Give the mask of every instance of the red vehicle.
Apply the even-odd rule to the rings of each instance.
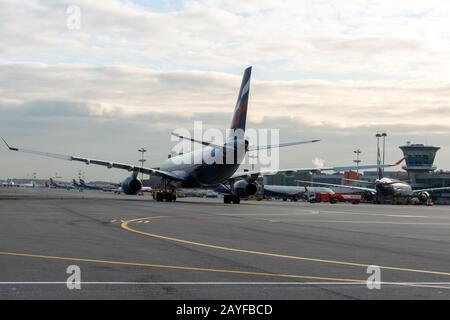
[[[334,196],[335,199],[340,202],[349,202],[353,204],[358,204],[360,203],[362,199],[362,195],[358,193],[338,193],[334,194]]]
[[[362,195],[357,193],[336,193],[332,194],[328,193],[315,193],[313,197],[311,197],[309,201],[312,202],[328,202],[332,203],[343,202],[348,202],[353,204],[357,204],[361,202],[362,198]]]

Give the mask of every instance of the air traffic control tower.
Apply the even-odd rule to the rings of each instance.
[[[428,173],[437,169],[433,165],[436,154],[440,147],[430,146],[422,144],[413,144],[408,141],[405,146],[400,146],[400,148],[403,152],[405,159],[406,165],[401,168],[407,171],[411,184],[415,184],[417,175]]]

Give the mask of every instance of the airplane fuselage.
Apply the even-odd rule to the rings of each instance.
[[[381,193],[382,195],[405,196],[413,196],[413,191],[411,185],[408,184],[404,182],[392,180],[387,178],[386,178],[381,179],[376,181],[377,182],[376,186],[377,192]]]
[[[226,151],[224,154],[224,148],[219,148],[208,146],[207,147],[183,154],[174,156],[168,159],[161,164],[160,169],[166,171],[173,173],[183,179],[180,181],[173,181],[169,183],[174,187],[181,188],[190,188],[215,187],[233,175],[237,171],[245,156],[245,151],[241,152],[236,151],[228,162]],[[238,141],[237,146],[234,150],[244,150],[242,143]]]
[[[312,187],[294,186],[272,185],[263,185],[264,195],[275,196],[281,196],[279,197],[288,196],[292,196],[301,195],[305,193],[323,193],[334,194],[334,192],[331,188],[321,187]]]

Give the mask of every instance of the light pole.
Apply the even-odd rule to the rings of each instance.
[[[381,133],[377,132],[377,134],[375,135],[377,139],[377,165],[379,166],[381,163],[380,146],[380,138],[382,137]],[[381,169],[379,168],[377,169],[378,173],[378,178],[381,179]]]
[[[255,163],[255,158],[257,161],[258,157],[257,150],[254,154],[251,152],[248,153],[248,156],[249,160],[252,159],[251,164],[252,171],[254,171]]]
[[[146,153],[147,151],[143,146],[142,148],[138,150],[142,155],[140,160],[139,158],[139,162],[141,162],[141,178],[143,181],[144,175],[143,173],[142,170],[144,166],[144,162],[147,160],[144,158],[145,151]]]
[[[358,149],[353,151],[356,155],[356,159],[352,161],[355,163],[356,163],[357,167],[357,172],[358,178],[359,180],[359,165],[361,161],[360,159],[360,155],[362,152],[362,151]]]
[[[384,132],[380,135],[382,135],[383,141],[383,167],[382,172],[383,170],[383,174],[384,176],[385,167],[384,169],[385,161],[385,141],[387,134],[388,133]]]

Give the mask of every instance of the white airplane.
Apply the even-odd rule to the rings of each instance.
[[[380,203],[380,199],[387,196],[413,198],[417,198],[422,203],[426,203],[430,198],[430,192],[450,190],[450,187],[443,187],[419,189],[413,190],[411,185],[403,181],[387,178],[379,178],[372,182],[370,181],[347,179],[344,180],[362,183],[372,185],[375,187],[365,187],[346,185],[313,182],[313,184],[335,187],[341,187],[361,191],[367,194],[367,198],[376,200]],[[300,182],[311,183],[311,181],[296,180]]]
[[[119,186],[118,184],[114,184],[110,183],[107,184],[103,183],[88,183],[83,180],[84,179],[79,179],[79,184],[74,178],[72,181],[73,186],[81,191],[85,189],[90,190],[102,190],[100,191],[110,192],[116,190]]]
[[[273,145],[249,146],[249,142],[244,136],[250,87],[251,67],[247,67],[244,73],[232,119],[230,128],[232,132],[227,138],[223,145],[188,138],[175,134],[174,135],[203,145],[204,147],[191,152],[171,157],[165,161],[157,168],[140,167],[133,164],[120,163],[109,160],[99,160],[81,156],[65,155],[12,147],[2,138],[7,147],[12,151],[27,153],[64,160],[80,162],[90,165],[96,165],[128,171],[132,174],[122,182],[122,191],[127,194],[136,194],[140,192],[143,186],[138,177],[139,173],[161,176],[162,182],[162,190],[154,193],[156,200],[170,202],[176,199],[175,189],[180,188],[207,188],[212,189],[222,184],[228,187],[229,193],[224,195],[224,203],[240,203],[241,197],[255,194],[257,190],[256,178],[263,175],[270,175],[280,172],[323,171],[333,171],[356,170],[357,166],[328,167],[319,169],[315,168],[297,168],[273,170],[237,171],[248,151],[256,151],[266,149],[283,147],[316,142],[320,140],[307,140]],[[374,165],[359,166],[360,170],[394,166],[394,165]],[[230,163],[224,160],[224,163],[210,162],[211,159],[228,159],[230,156],[235,160]],[[194,163],[189,159],[208,159],[208,162],[204,160],[200,163]]]
[[[152,192],[154,190],[150,187],[144,186],[143,185],[137,194],[144,193]],[[123,186],[120,186],[114,189],[108,190],[116,194],[122,194],[120,193],[131,194],[124,192],[124,191],[122,187]]]
[[[5,187],[14,187],[15,185],[14,181],[10,180],[9,180],[2,182],[2,186]]]
[[[28,188],[32,188],[36,187],[36,184],[32,181],[31,181],[28,183],[16,183],[12,180],[9,180],[5,182],[2,182],[2,186],[5,187],[15,187]]]
[[[50,178],[49,181],[49,186],[50,188],[59,189],[64,189],[69,190],[74,189],[74,186],[71,184],[67,182],[61,182],[53,180],[53,178]]]
[[[24,188],[32,188],[36,187],[36,184],[32,181],[28,182],[30,183],[22,183],[16,184],[16,186]]]
[[[280,198],[286,201],[289,199],[293,201],[296,201],[300,199],[307,193],[326,193],[330,195],[334,195],[335,193],[331,188],[323,187],[314,187],[294,186],[272,185],[262,185],[262,191],[263,195],[272,197],[276,198]]]

